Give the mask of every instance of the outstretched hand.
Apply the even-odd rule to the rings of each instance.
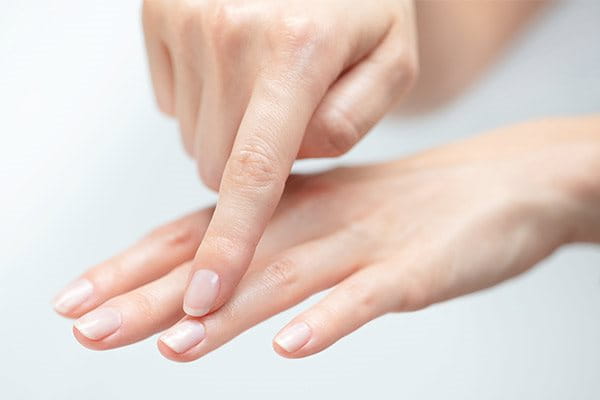
[[[563,244],[576,241],[600,242],[599,184],[600,136],[591,126],[600,126],[599,118],[584,118],[579,122],[566,119],[520,125],[394,162],[364,167],[344,168],[316,175],[291,177],[281,202],[265,232],[248,271],[223,307],[203,317],[184,316],[180,306],[193,264],[192,260],[213,211],[205,209],[160,228],[126,251],[88,271],[56,300],[55,309],[65,316],[79,318],[74,324],[75,337],[88,348],[107,349],[130,344],[167,329],[160,337],[157,345],[164,356],[177,361],[192,361],[213,350],[263,320],[298,303],[317,292],[333,288],[325,298],[293,319],[274,339],[275,350],[284,357],[303,357],[319,352],[372,319],[387,313],[417,310],[437,302],[486,288],[527,270]],[[568,163],[555,162],[563,157]]]

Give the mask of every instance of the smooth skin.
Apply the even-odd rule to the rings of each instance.
[[[143,20],[151,73],[158,104],[163,111],[177,118],[187,152],[195,159],[202,179],[211,188],[219,191],[219,199],[193,262],[184,308],[189,315],[201,316],[215,310],[226,302],[245,273],[268,222],[278,204],[293,163],[296,158],[336,156],[349,150],[392,106],[414,83],[418,68],[413,2],[409,0],[348,1],[343,0],[145,0],[143,8]]]
[[[318,353],[371,320],[387,313],[411,311],[495,285],[527,270],[564,245],[577,242],[600,243],[600,115],[574,118],[554,118],[503,128],[472,139],[441,147],[401,160],[369,166],[338,169],[315,175],[292,176],[280,203],[258,247],[254,260],[230,299],[218,310],[199,319],[184,315],[181,304],[193,258],[213,210],[199,211],[156,230],[132,248],[85,273],[78,282],[86,281],[93,289],[81,303],[62,309],[63,316],[77,318],[73,334],[87,348],[102,350],[127,345],[168,329],[157,341],[162,355],[174,361],[192,361],[212,351],[258,323],[325,289],[332,289],[325,298],[293,319],[274,339],[274,348],[283,357],[298,358]]]

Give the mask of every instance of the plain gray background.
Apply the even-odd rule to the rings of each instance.
[[[54,293],[84,269],[123,248],[154,226],[209,203],[215,198],[198,183],[192,163],[184,157],[175,124],[159,114],[154,105],[145,62],[137,1],[105,0],[68,1],[0,0],[0,397],[6,399],[85,399],[246,397],[272,399],[340,398],[485,399],[600,399],[600,247],[578,246],[565,249],[526,275],[488,291],[429,308],[419,313],[382,317],[318,356],[294,361],[282,359],[271,350],[271,337],[304,305],[269,320],[194,364],[175,364],[159,356],[153,339],[125,348],[102,353],[86,350],[72,338],[70,322],[55,315],[48,304]],[[387,119],[351,153],[340,160],[304,164],[301,169],[390,158],[505,124],[544,115],[596,112],[600,109],[600,1],[558,3],[544,13],[478,85],[439,113],[410,119]]]

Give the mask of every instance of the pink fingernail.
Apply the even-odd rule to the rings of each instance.
[[[300,322],[285,328],[275,337],[274,342],[279,346],[289,353],[295,352],[307,344],[311,337],[313,331],[305,322]]]
[[[173,351],[179,354],[184,353],[200,343],[206,336],[204,325],[198,321],[192,320],[187,320],[175,326],[163,334],[159,339],[161,341]]]
[[[84,336],[92,340],[100,340],[114,333],[120,328],[122,321],[120,312],[111,308],[100,308],[89,313],[78,319],[74,324],[75,328]]]
[[[88,279],[79,279],[66,287],[57,295],[53,301],[53,306],[56,311],[63,314],[66,314],[73,310],[90,298],[93,292],[93,285]]]
[[[219,277],[215,272],[208,270],[198,270],[193,275],[185,295],[183,308],[184,308],[185,313],[191,316],[200,317],[206,315],[213,307],[217,297],[219,289]]]

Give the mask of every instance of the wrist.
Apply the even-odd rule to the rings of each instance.
[[[600,117],[556,118],[534,122],[529,133],[537,150],[530,158],[535,183],[541,183],[541,189],[550,194],[551,201],[547,203],[548,208],[561,217],[557,224],[566,228],[564,244],[576,242],[591,242],[600,243]]]
[[[561,192],[567,206],[568,212],[572,227],[570,242],[587,242],[600,243],[600,140],[594,145],[580,145],[569,148],[566,154],[567,158],[562,163],[558,163],[560,168],[563,163],[564,170],[557,187]]]

